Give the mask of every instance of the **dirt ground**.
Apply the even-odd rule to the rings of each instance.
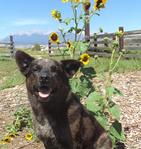
[[[119,105],[120,105],[122,113],[121,122],[125,130],[126,136],[126,148],[129,149],[141,149],[141,71],[136,71],[138,72],[130,72],[122,74],[114,74],[112,77],[114,86],[120,90],[121,90],[124,96],[118,96],[114,97],[114,101]],[[13,88],[7,89],[0,91],[0,139],[2,139],[5,134],[5,126],[13,121],[12,112],[15,111],[16,107],[23,105],[29,106],[26,93],[25,85],[21,85]],[[25,132],[23,131],[16,137],[10,142],[12,143],[8,143],[5,145],[0,145],[0,149],[44,149],[42,142],[26,141],[24,136]],[[96,78],[95,80],[94,78],[94,83],[102,87],[102,82]]]

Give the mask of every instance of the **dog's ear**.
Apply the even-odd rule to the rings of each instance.
[[[28,74],[30,65],[31,63],[34,59],[34,58],[22,51],[16,51],[15,56],[16,62],[22,74],[26,76]]]
[[[80,61],[71,59],[69,60],[62,60],[61,63],[63,67],[63,69],[64,69],[66,73],[68,78],[70,78],[77,72],[79,68],[83,66],[83,65]]]

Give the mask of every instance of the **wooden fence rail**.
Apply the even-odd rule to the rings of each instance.
[[[116,39],[116,37],[115,33],[111,33],[107,34],[109,33],[98,34],[98,36],[95,32],[94,35],[89,37],[90,45],[90,49],[88,50],[93,50],[94,52],[94,50],[98,51],[98,49],[105,48],[109,47],[108,46],[108,43],[105,39],[106,37],[110,39],[108,40],[112,40],[111,41]],[[121,51],[124,47],[124,35],[120,37],[118,42],[119,44],[119,49],[117,50]],[[125,32],[124,31],[123,27],[119,27],[119,31]]]

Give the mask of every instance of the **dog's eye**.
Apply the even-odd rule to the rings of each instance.
[[[56,72],[57,70],[56,66],[52,66],[51,68],[51,72]]]
[[[39,71],[40,70],[40,66],[36,65],[38,66],[34,66],[32,69],[32,71]]]

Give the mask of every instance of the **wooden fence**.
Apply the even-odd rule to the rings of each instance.
[[[109,47],[108,46],[108,41],[105,39],[107,38],[111,41],[116,39],[116,37],[115,33],[106,33],[98,34],[98,36],[95,32],[94,35],[89,37],[90,45],[90,49],[88,50],[95,50],[97,51],[101,49]],[[119,49],[117,50],[121,51],[124,47],[124,36],[121,36],[119,39],[118,44],[119,42]],[[125,32],[123,31],[125,30],[121,27],[119,27],[119,31]],[[88,36],[87,39],[88,41]]]
[[[129,31],[124,31],[124,29],[123,27],[119,27],[118,30],[123,32],[124,33],[123,36],[120,37],[118,43],[119,43],[119,47],[118,49],[119,53],[122,49],[126,49],[126,51],[124,55],[125,58],[141,58],[141,52],[139,53],[134,52],[137,51],[135,50],[141,51],[141,30]],[[107,41],[104,39],[107,37],[111,40],[115,40],[116,36],[115,33],[103,33],[96,35],[97,34],[93,34],[93,36],[89,36],[89,34],[87,33],[85,35],[85,41],[91,42],[89,47],[88,52],[91,55],[98,55],[104,57],[110,57],[111,55],[111,51],[109,50]],[[64,43],[52,44],[49,40],[48,44],[49,50],[49,54],[54,51],[55,54],[57,52],[55,52],[58,47],[60,48],[64,48],[65,46],[65,44]],[[87,31],[87,29],[85,30]]]
[[[56,54],[54,55],[59,55],[60,54],[59,50],[61,50],[61,49],[66,47],[66,44],[63,42],[58,42],[57,44],[53,44],[49,39],[48,42],[48,53],[50,56]]]
[[[123,31],[124,33],[123,36],[122,35],[119,39],[119,51],[120,51],[125,48],[125,49],[130,50],[140,49],[141,51],[141,30],[127,31],[124,32],[124,27],[123,29],[123,27],[119,27],[119,30]],[[96,47],[94,48],[102,47],[104,47],[102,46],[106,47],[106,41],[103,39],[106,37],[110,38],[111,40],[113,39],[114,41],[115,37],[115,33],[106,33],[98,35],[97,36],[95,39],[94,36],[90,36],[89,38],[91,45],[91,47]]]
[[[1,56],[12,57],[13,58],[15,54],[15,50],[14,43],[13,36],[10,35],[9,38],[9,42],[0,42],[0,48],[3,49],[1,48],[8,49],[8,52],[4,52],[3,55],[1,52]]]
[[[121,31],[125,34],[119,38],[119,47],[118,51],[120,52],[123,48],[125,51],[125,55],[124,53],[123,57],[128,59],[129,58],[141,58],[141,30],[128,31],[124,31],[124,29],[123,27],[119,27],[119,31]],[[102,57],[110,57],[111,55],[109,50],[108,52],[108,48],[107,43],[104,39],[106,37],[107,37],[111,40],[115,40],[115,33],[108,33],[110,34],[105,33],[103,34],[97,35],[95,39],[94,36],[90,36],[89,39],[90,43],[90,47],[88,51],[89,54],[92,55],[98,55]],[[135,51],[139,50],[138,51],[138,52]]]
[[[94,51],[97,52],[95,51],[99,52],[104,50],[108,46],[106,40],[105,42],[104,38],[107,37],[111,40],[114,40],[115,38],[115,33],[105,34],[96,35],[96,38],[94,34],[94,36],[89,36],[89,32],[88,25],[85,30],[85,38],[84,36],[85,42],[89,42],[90,43],[89,50],[89,51],[94,52]],[[62,42],[61,43],[53,44],[49,39],[48,44],[48,51],[50,55],[57,52],[57,49],[66,47],[66,44]],[[122,35],[119,40],[119,50],[120,52],[122,48],[123,50],[124,44],[124,38]],[[123,32],[124,32],[123,28],[121,27],[119,27],[119,30]],[[84,42],[83,40],[82,42]]]

